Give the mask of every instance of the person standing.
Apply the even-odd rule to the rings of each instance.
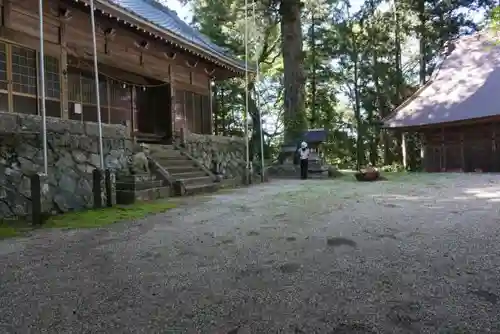
[[[300,163],[301,179],[305,180],[306,178],[307,180],[308,172],[308,161],[310,153],[310,148],[309,150],[308,145],[304,140],[301,144],[301,146],[298,150],[299,155],[300,159]]]

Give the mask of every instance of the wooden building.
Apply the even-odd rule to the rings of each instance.
[[[100,77],[100,103],[103,122],[126,124],[132,136],[171,139],[182,126],[195,133],[212,134],[211,82],[245,74],[244,63],[236,59],[178,18],[176,14],[153,0],[95,0],[98,56]],[[96,96],[93,69],[93,46],[88,2],[79,0],[44,1],[45,78],[46,84],[46,108],[47,116],[74,120],[96,122],[97,118]],[[0,30],[0,111],[34,114],[39,113],[39,28],[38,0],[0,0],[2,12]]]
[[[500,172],[500,47],[496,33],[485,31],[462,37],[450,44],[442,62],[432,79],[384,120],[384,126],[390,130],[402,132],[404,138],[407,133],[419,133],[422,143],[423,168],[429,172]],[[403,139],[403,156],[407,148]]]

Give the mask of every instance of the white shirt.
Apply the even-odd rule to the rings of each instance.
[[[309,157],[310,152],[309,148],[304,149],[300,148],[298,150],[300,157],[301,160],[308,159]]]

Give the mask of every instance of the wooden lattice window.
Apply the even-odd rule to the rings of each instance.
[[[7,61],[7,47],[5,43],[0,43],[0,111],[5,112],[9,111],[8,96]]]
[[[194,133],[203,134],[207,134],[211,131],[209,114],[210,112],[209,100],[208,96],[201,95],[187,91],[176,91],[175,95],[177,104],[182,103],[184,113],[181,115],[177,110],[175,116],[175,129],[180,128],[181,119],[186,123],[184,123],[188,130]]]
[[[194,130],[193,132],[197,133],[202,134],[204,133],[203,128],[204,121],[203,117],[202,96],[197,94],[193,94],[194,100]]]
[[[60,66],[59,61],[57,58],[49,56],[45,56],[44,62],[45,72],[45,77],[46,97],[55,99],[60,100],[60,72],[59,68]]]
[[[45,78],[45,87],[46,99],[45,103],[46,111],[47,116],[57,117],[61,117],[61,112],[60,99],[61,95],[60,82],[60,66],[59,59],[51,56],[44,56]],[[37,92],[40,94],[40,91]]]
[[[17,93],[25,94],[37,97],[37,64],[36,51],[13,45],[12,48],[12,73],[13,91]]]
[[[187,126],[185,108],[185,93],[184,91],[176,90],[174,95],[175,99],[174,108],[174,130],[179,132],[182,127]]]
[[[210,97],[208,96],[202,96],[202,108],[203,120],[202,133],[207,134],[211,134],[212,128],[212,123],[211,125],[212,119],[210,103]]]
[[[95,80],[93,74],[88,72],[84,72],[78,69],[70,68],[68,72],[68,90],[69,118],[75,120],[97,122],[97,97],[95,93]],[[109,114],[106,78],[101,76],[99,79],[99,83],[101,112],[101,120],[104,124],[109,122]]]
[[[7,47],[5,43],[0,43],[0,90],[4,92],[5,93],[7,93],[8,88],[7,69]]]
[[[125,124],[127,120],[131,119],[132,103],[132,87],[125,85],[121,84],[118,82],[110,80],[109,82],[110,110],[110,122],[114,124]]]
[[[460,144],[449,144],[447,145],[446,146],[446,165],[445,167],[447,171],[458,172],[458,171],[463,170],[462,157],[462,149]]]
[[[185,108],[186,126],[191,132],[195,132],[194,129],[194,116],[193,118],[194,112],[193,93],[189,92],[185,92]]]
[[[12,93],[13,111],[21,113],[38,114],[40,109],[39,103],[41,102],[39,75],[40,71],[39,65],[37,60],[39,56],[35,50],[15,45],[10,45],[12,81]],[[45,78],[45,104],[47,116],[57,117],[61,117],[60,102],[60,77],[59,60],[51,56],[44,56]],[[6,73],[0,72],[0,79],[6,77]],[[4,47],[4,55],[6,55]]]

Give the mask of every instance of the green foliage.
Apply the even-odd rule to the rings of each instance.
[[[398,163],[394,163],[390,165],[385,165],[381,167],[380,166],[380,171],[383,172],[391,172],[395,173],[400,172],[404,172],[405,170],[404,166],[402,164]]]
[[[217,115],[214,120],[216,133],[226,135],[242,135],[244,126],[245,88],[250,92],[249,110],[252,121],[251,146],[258,153],[260,124],[258,114],[259,109],[266,120],[265,157],[275,158],[283,139],[283,129],[326,128],[330,134],[324,148],[325,160],[346,169],[370,163],[391,171],[401,171],[401,139],[381,128],[382,120],[429,78],[439,61],[439,56],[446,41],[464,32],[477,29],[477,23],[473,21],[468,13],[478,10],[489,12],[491,25],[497,28],[500,24],[500,9],[490,0],[397,0],[383,6],[380,0],[365,1],[356,9],[348,0],[303,0],[302,16],[304,56],[303,66],[306,72],[305,91],[305,114],[284,121],[283,77],[284,69],[283,65],[280,14],[281,0],[256,1],[255,11],[250,7],[247,12],[250,36],[249,53],[251,64],[259,64],[261,72],[260,81],[251,80],[246,87],[243,79],[218,82],[216,86]],[[194,25],[216,42],[243,59],[244,51],[245,8],[243,0],[188,0],[194,12]],[[419,140],[415,138],[408,141],[412,147],[408,149],[413,171],[418,167]]]

